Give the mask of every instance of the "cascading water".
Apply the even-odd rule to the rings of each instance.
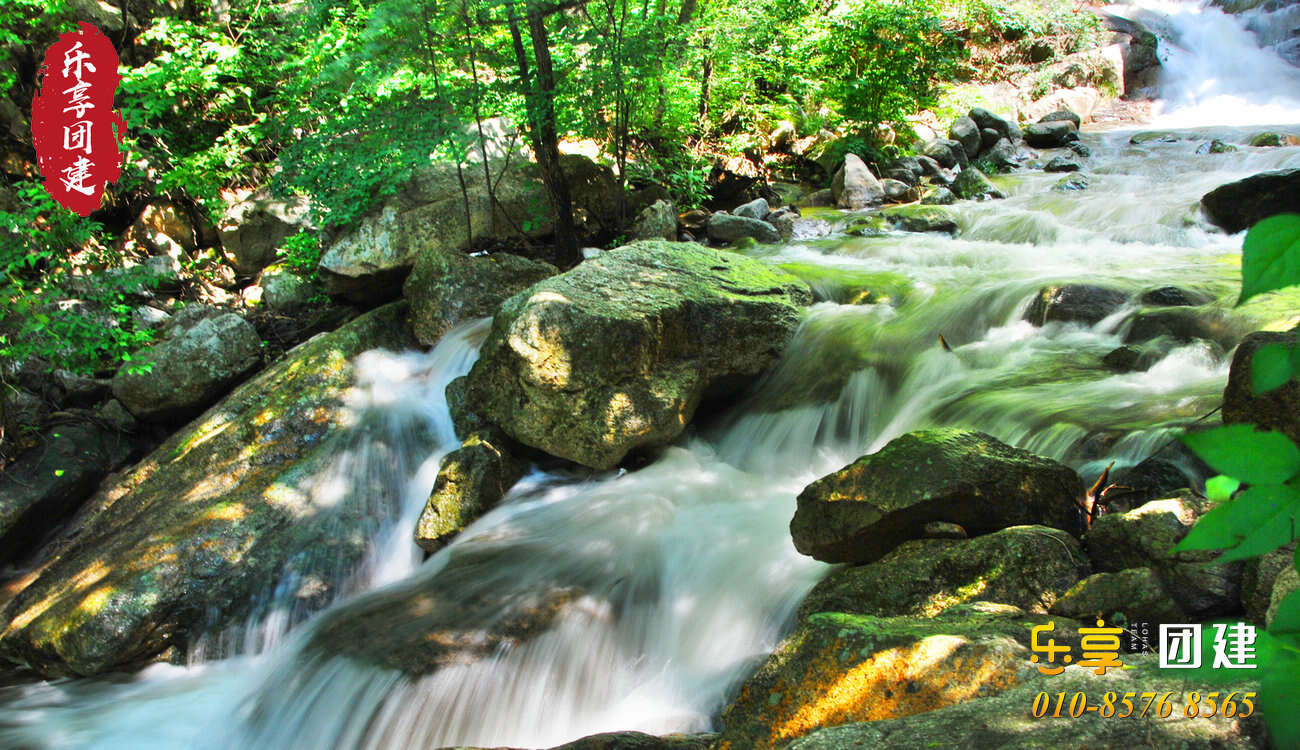
[[[1262,170],[1300,166],[1300,148],[1245,148],[1257,127],[1216,127],[1215,114],[1255,101],[1271,124],[1300,121],[1294,69],[1235,79],[1230,68],[1251,38],[1231,17],[1177,5],[1166,22],[1182,51],[1169,50],[1163,82],[1171,97],[1164,116],[1191,128],[1178,142],[1129,145],[1129,132],[1087,133],[1089,189],[1074,194],[1051,190],[1058,177],[1032,171],[1006,180],[1007,201],[958,204],[959,236],[900,234],[861,238],[839,235],[781,246],[767,260],[816,276],[827,297],[863,278],[892,289],[890,300],[858,305],[823,302],[813,306],[781,363],[740,406],[702,426],[640,471],[582,475],[534,471],[496,508],[422,566],[408,536],[442,454],[454,444],[441,391],[450,379],[467,370],[485,330],[482,322],[455,330],[429,354],[370,354],[354,408],[362,414],[349,447],[380,435],[389,449],[347,452],[320,484],[372,474],[372,462],[391,463],[393,451],[415,456],[391,483],[389,518],[371,528],[370,557],[357,569],[337,572],[355,594],[303,623],[273,594],[246,628],[202,638],[188,666],[157,665],[124,682],[91,679],[11,687],[0,692],[0,746],[31,748],[397,748],[466,744],[547,747],[594,732],[635,729],[659,733],[708,729],[739,677],[776,644],[802,596],[826,568],[794,552],[787,528],[797,492],[810,481],[914,428],[962,425],[1069,463],[1091,478],[1110,460],[1131,465],[1164,445],[1173,430],[1210,411],[1218,402],[1227,372],[1226,351],[1214,343],[1157,342],[1144,371],[1116,374],[1099,361],[1124,340],[1131,307],[1090,326],[1025,323],[1024,308],[1041,284],[1093,282],[1136,292],[1170,284],[1217,299],[1207,315],[1235,298],[1239,239],[1212,231],[1197,219],[1196,201],[1211,188]],[[1237,153],[1197,155],[1195,146],[1213,137],[1243,146]]]

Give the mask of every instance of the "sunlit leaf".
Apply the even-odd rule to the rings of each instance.
[[[1260,431],[1250,424],[1235,424],[1195,433],[1188,433],[1180,437],[1181,441],[1219,473],[1253,484],[1280,484],[1300,472],[1300,451],[1289,438],[1277,431]]]
[[[1273,620],[1269,627],[1270,633],[1295,633],[1300,634],[1300,590],[1294,590],[1281,601]]]
[[[1228,500],[1237,490],[1240,486],[1241,482],[1234,478],[1222,475],[1218,475],[1206,481],[1206,495],[1208,499],[1217,502],[1222,502]]]
[[[1257,395],[1263,394],[1282,386],[1291,379],[1293,374],[1292,355],[1292,347],[1279,343],[1273,343],[1260,347],[1251,358],[1251,383],[1253,392]]]
[[[1300,492],[1287,485],[1262,485],[1249,488],[1235,499],[1222,503],[1198,520],[1189,534],[1174,547],[1175,551],[1229,549],[1222,560],[1243,559],[1271,551],[1292,541],[1289,518],[1300,511]]]
[[[1300,214],[1281,214],[1264,219],[1250,228],[1243,243],[1242,256],[1242,289],[1238,305],[1259,294],[1300,283]]]

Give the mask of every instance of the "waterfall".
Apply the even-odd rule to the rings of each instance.
[[[1130,466],[1168,442],[1174,432],[1217,406],[1226,379],[1229,351],[1211,342],[1158,341],[1144,370],[1119,374],[1100,360],[1124,342],[1134,308],[1131,304],[1094,324],[1028,324],[1023,314],[1041,285],[1074,282],[1107,285],[1133,294],[1171,284],[1213,299],[1204,314],[1226,315],[1237,294],[1240,239],[1212,230],[1197,216],[1199,196],[1221,184],[1264,170],[1300,167],[1300,148],[1246,148],[1258,125],[1300,121],[1300,78],[1273,50],[1261,49],[1243,21],[1214,9],[1151,4],[1164,18],[1163,127],[1187,127],[1177,142],[1130,145],[1131,132],[1084,133],[1090,188],[1073,194],[1052,190],[1059,176],[1030,170],[1001,180],[1007,200],[953,205],[959,236],[893,233],[878,237],[831,236],[765,249],[765,260],[788,268],[815,267],[833,279],[890,278],[902,291],[886,302],[854,306],[825,300],[812,306],[779,365],[731,410],[700,424],[646,467],[626,473],[534,469],[501,503],[440,552],[423,562],[409,537],[442,455],[455,445],[442,389],[470,367],[485,332],[484,322],[458,327],[430,352],[365,354],[353,408],[360,414],[333,471],[318,478],[322,489],[361,478],[386,484],[382,519],[369,528],[369,557],[357,568],[341,572],[344,595],[321,613],[300,613],[275,589],[247,624],[201,638],[187,666],[155,665],[128,678],[69,680],[0,688],[0,746],[30,748],[431,748],[462,744],[548,747],[599,731],[683,732],[709,729],[737,684],[780,641],[800,600],[828,568],[795,552],[787,529],[801,487],[908,431],[938,425],[966,426],[1072,465],[1091,481],[1107,462]],[[1214,137],[1243,147],[1234,154],[1198,155],[1195,148]],[[1254,302],[1242,310],[1241,330],[1268,312]]]

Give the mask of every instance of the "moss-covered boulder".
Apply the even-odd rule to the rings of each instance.
[[[172,436],[131,470],[121,473],[91,498],[75,532],[65,545],[15,587],[0,611],[0,656],[49,676],[92,674],[139,665],[173,646],[183,648],[192,631],[206,625],[217,626],[248,613],[256,597],[287,574],[320,575],[317,563],[332,570],[360,560],[366,548],[363,537],[338,519],[362,515],[367,503],[377,500],[370,491],[339,497],[337,492],[315,492],[316,478],[348,444],[330,437],[358,417],[344,402],[357,376],[351,357],[375,347],[403,348],[413,343],[406,332],[404,305],[385,307],[301,345]]]
[[[1225,694],[1260,690],[1258,683],[1247,682],[1248,674],[1232,685],[1213,685],[1186,677],[1182,670],[1159,670],[1154,656],[1123,656],[1133,669],[1109,669],[1103,676],[1073,665],[1054,677],[1033,672],[1025,682],[996,695],[973,699],[933,711],[895,719],[825,728],[788,745],[788,750],[912,750],[942,747],[977,748],[981,750],[1028,750],[1158,748],[1165,750],[1218,750],[1228,748],[1267,750],[1271,745],[1259,711],[1244,719],[1240,703],[1236,715],[1207,717],[1208,707],[1203,698],[1194,709],[1185,700],[1194,691],[1203,697],[1213,690]],[[1132,715],[1118,718],[1127,709],[1120,703],[1109,717],[1101,711],[1085,711],[1079,718],[1051,718],[1057,693],[1065,693],[1067,703],[1075,694],[1087,694],[1088,706],[1101,708],[1106,693],[1155,693],[1157,697],[1169,695],[1170,714],[1162,719],[1155,704],[1142,716],[1143,698],[1137,701]],[[1036,697],[1045,692],[1053,700],[1045,718],[1034,718],[1032,710]],[[1068,702],[1061,716],[1068,717]]]
[[[1132,622],[1147,623],[1152,633],[1157,632],[1157,624],[1187,622],[1187,616],[1165,588],[1157,572],[1150,568],[1131,568],[1122,571],[1097,573],[1081,581],[1054,604],[1050,611],[1054,614],[1081,620],[1100,618],[1108,622]]]
[[[1204,213],[1211,222],[1229,232],[1242,231],[1264,218],[1281,213],[1300,213],[1300,169],[1285,169],[1260,173],[1216,188],[1202,197],[1201,204]]]
[[[1173,547],[1187,535],[1198,518],[1210,509],[1207,502],[1189,493],[1178,496],[1149,502],[1126,513],[1113,513],[1100,516],[1088,532],[1085,543],[1095,569],[1105,572],[1117,572],[1130,568],[1149,567],[1156,571],[1164,585],[1184,612],[1199,620],[1232,614],[1240,608],[1243,563],[1209,564],[1218,555],[1214,552],[1202,551],[1174,552]]]
[[[1278,388],[1256,395],[1251,384],[1251,362],[1261,347],[1271,344],[1293,344],[1296,340],[1296,332],[1256,332],[1247,335],[1236,349],[1230,367],[1228,381],[1224,391],[1222,413],[1224,424],[1247,423],[1282,432],[1294,441],[1300,442],[1300,380],[1292,379]]]
[[[930,539],[906,542],[875,563],[837,570],[817,584],[801,604],[801,613],[831,611],[880,616],[907,615],[935,615],[949,607],[978,600],[1014,606],[1029,612],[1045,613],[1055,600],[1091,571],[1077,541],[1063,531],[1039,526],[1016,526],[970,540]]]
[[[958,225],[953,212],[938,205],[910,205],[886,208],[881,213],[895,226],[908,232],[938,232],[954,234],[958,231]]]
[[[503,303],[467,383],[468,404],[519,442],[593,468],[613,468],[631,449],[666,445],[683,431],[703,399],[733,391],[775,364],[801,317],[801,306],[812,299],[805,284],[756,260],[690,243],[641,242],[604,253],[566,273],[537,284]]]
[[[964,199],[973,200],[1002,199],[1007,196],[996,187],[981,170],[974,166],[969,166],[958,173],[952,184],[952,189],[955,194]]]
[[[461,252],[430,248],[419,254],[403,286],[403,295],[409,304],[411,320],[416,337],[422,344],[432,345],[457,323],[475,318],[491,316],[502,302],[531,285],[560,271],[552,265],[505,253],[482,256],[471,256]]]
[[[459,447],[443,458],[434,487],[417,524],[414,537],[417,544],[426,551],[435,552],[496,504],[523,474],[524,464],[513,455],[511,441],[497,430],[488,429],[470,434]]]
[[[885,448],[811,484],[800,495],[790,530],[798,551],[827,562],[872,563],[907,540],[925,538],[925,525],[936,520],[958,524],[974,537],[1018,525],[1045,525],[1079,537],[1084,532],[1084,518],[1078,502],[1082,494],[1081,480],[1073,470],[1057,462],[1014,448],[982,433],[955,429],[938,429],[908,433],[890,442]]]
[[[723,711],[718,750],[766,750],[779,747],[823,727],[895,718],[939,709],[1013,687],[1033,671],[1026,645],[1033,626],[1048,618],[1020,613],[997,615],[970,612],[932,619],[916,617],[879,618],[837,613],[814,614],[800,625],[740,689],[738,697]]]

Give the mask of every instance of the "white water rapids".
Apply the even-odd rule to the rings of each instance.
[[[1180,141],[1131,146],[1132,131],[1087,132],[1089,189],[1068,194],[1050,189],[1060,177],[1030,170],[1002,182],[1008,200],[957,205],[959,236],[892,233],[882,237],[834,236],[781,246],[767,260],[821,270],[831,282],[873,273],[909,288],[900,304],[815,304],[779,366],[743,405],[709,419],[646,468],[629,473],[531,474],[451,546],[422,564],[409,536],[443,454],[455,446],[442,393],[447,382],[467,370],[484,333],[482,324],[460,327],[429,353],[367,353],[353,404],[366,430],[390,421],[423,423],[438,445],[407,466],[408,482],[392,491],[400,508],[373,525],[373,553],[359,570],[347,571],[353,595],[305,623],[271,603],[247,627],[202,638],[187,666],[157,665],[129,677],[40,683],[0,689],[0,748],[432,748],[456,745],[547,747],[600,731],[686,732],[709,729],[739,678],[778,643],[799,600],[827,568],[794,551],[787,528],[801,487],[909,430],[938,424],[972,427],[1041,454],[1064,460],[1090,479],[1110,460],[1130,466],[1166,443],[1173,431],[1215,408],[1223,391],[1229,353],[1211,344],[1166,345],[1145,371],[1117,375],[1101,366],[1099,358],[1121,344],[1130,308],[1092,326],[1052,324],[1036,329],[1021,318],[1040,285],[1065,282],[1102,284],[1137,292],[1169,284],[1213,296],[1225,310],[1237,294],[1240,238],[1213,231],[1197,217],[1198,198],[1214,187],[1264,170],[1300,167],[1300,148],[1247,148],[1252,133],[1300,122],[1300,72],[1258,46],[1236,17],[1182,5],[1164,7],[1165,104],[1160,127],[1180,127]],[[503,614],[555,589],[571,592],[562,613],[544,633],[471,662],[451,664],[421,679],[320,649],[312,636],[366,608],[429,591],[440,597],[439,623],[485,638]],[[340,459],[339,472],[360,472],[383,455],[361,451]],[[1195,148],[1214,137],[1241,147],[1237,153],[1197,155]],[[935,344],[940,333],[953,347],[951,354]]]

